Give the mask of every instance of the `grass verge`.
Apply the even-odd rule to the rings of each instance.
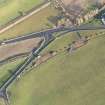
[[[25,60],[25,58],[20,58],[14,61],[10,62],[9,62],[0,66],[0,85],[13,73],[17,66]]]

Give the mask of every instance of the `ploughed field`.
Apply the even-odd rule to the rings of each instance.
[[[52,25],[52,24],[48,19],[51,15],[52,17],[57,15],[58,11],[53,8],[50,6],[48,7],[47,7],[36,14],[33,15],[29,18],[25,20],[19,24],[18,24],[12,28],[1,34],[0,35],[0,40],[3,40],[12,38],[17,37],[21,35],[24,35],[31,32],[41,30],[44,28],[45,29],[53,26]],[[29,52],[31,51],[33,47],[37,46],[38,48],[38,44],[42,39],[40,40],[39,38],[35,38],[33,39],[32,39],[24,41],[14,43],[6,45],[4,44],[1,46],[0,47],[1,58],[2,60],[9,57],[10,56],[12,56],[18,53]],[[1,65],[0,66],[0,86],[9,76],[13,75],[14,70],[16,70],[16,69],[25,59],[23,56],[22,58],[18,58],[11,61],[9,61]],[[4,105],[4,103],[2,104],[2,101],[0,101],[0,105],[3,105]],[[35,6],[33,2],[32,5],[34,5]],[[25,0],[25,1],[30,2],[26,0]],[[32,0],[30,1],[31,3],[32,1]],[[34,1],[36,0],[33,0]],[[39,3],[39,0],[38,1]]]
[[[76,7],[79,9],[79,8],[83,9],[87,9],[85,8],[89,6],[89,5],[93,5],[99,3],[103,4],[105,1],[103,0],[62,0],[65,5],[68,6],[68,5],[72,7],[74,6],[73,10],[74,8],[76,10],[75,6]]]
[[[29,39],[21,41],[8,44],[1,45],[0,48],[0,61],[4,60],[10,57],[14,57],[14,56],[23,54],[31,52],[34,48],[36,48],[40,46],[40,42],[41,42],[43,38],[32,38],[34,39]]]
[[[22,75],[20,79],[15,81],[9,88],[8,90],[10,102],[11,105],[34,105],[32,104],[39,105],[104,105],[105,103],[105,83],[104,85],[105,79],[105,45],[105,35],[103,30],[103,35],[90,40],[88,44],[82,47],[75,51],[71,54],[65,50],[65,47],[68,47],[69,44],[77,38],[75,33],[69,33],[65,36],[60,38],[58,38],[53,42],[45,49],[44,49],[42,53],[45,53],[52,50],[57,51],[57,55],[53,57],[39,66],[35,68],[35,67],[31,68],[28,72],[23,75]],[[36,14],[32,16],[28,19],[19,24],[7,31],[0,35],[0,40],[16,37],[19,35],[28,33],[33,31],[40,30],[44,27],[45,28],[49,28],[50,22],[49,24],[48,18],[57,14],[57,11],[56,11],[49,6],[43,10]],[[13,44],[4,45],[0,46],[0,57],[1,59],[8,58],[8,56],[12,56],[20,53],[27,52],[31,51],[33,47],[37,47],[42,39],[36,38],[32,39],[30,39],[25,41],[17,42]],[[14,71],[25,59],[26,58],[20,58],[15,61],[11,62],[9,62],[4,65],[0,65],[0,85],[10,76],[11,76]],[[90,31],[86,31],[80,33],[84,35],[96,34],[96,31],[88,32]],[[31,6],[32,5],[34,4],[35,0],[25,0],[27,2],[32,2]],[[15,0],[7,0],[10,1],[17,1]],[[3,105],[1,100],[0,105]],[[13,9],[11,5],[11,8],[9,7],[7,8]],[[24,2],[24,0],[21,0],[21,2]],[[99,30],[97,34],[100,34]],[[4,19],[4,24],[6,19]],[[70,0],[66,0],[64,1],[68,1]],[[76,4],[76,1],[72,1],[75,2]],[[12,4],[15,6],[17,5]],[[19,0],[17,0],[18,3]],[[8,10],[9,13],[9,9]]]

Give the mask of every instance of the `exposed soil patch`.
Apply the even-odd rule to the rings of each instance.
[[[32,66],[35,66],[36,67],[45,62],[58,54],[57,53],[56,51],[51,51],[49,52],[48,52],[39,56],[38,56],[36,60],[32,62]]]
[[[100,3],[101,5],[105,3],[105,0],[62,0],[64,4],[65,4],[68,9],[69,13],[73,14],[73,13],[77,14],[77,17],[81,12],[83,14],[87,8],[91,7],[91,5],[95,5],[99,6]]]
[[[61,0],[63,1],[65,5],[75,5],[83,7],[84,4],[86,4],[86,2],[90,1],[88,0]]]
[[[0,61],[1,61],[8,58],[9,57],[10,57],[21,54],[27,53],[31,51],[32,51],[33,48],[37,48],[42,40],[44,39],[42,38],[34,38],[32,39],[27,39],[27,40],[14,43],[0,46]]]
[[[86,8],[86,6],[90,4],[94,4],[101,3],[101,4],[105,3],[105,0],[62,0],[65,5],[70,5],[70,6],[74,5],[79,6],[82,8]]]

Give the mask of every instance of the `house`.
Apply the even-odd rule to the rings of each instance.
[[[64,12],[66,17],[68,17],[70,21],[71,21],[73,25],[76,24],[80,25],[82,23],[85,21],[86,21],[95,16],[98,12],[98,7],[101,7],[103,4],[104,6],[105,0],[55,0],[56,3],[54,3],[58,5],[57,6]],[[97,7],[93,10],[92,8],[92,10],[89,8],[93,7],[94,8],[93,6]]]

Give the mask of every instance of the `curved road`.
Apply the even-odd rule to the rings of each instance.
[[[19,41],[33,38],[38,37],[42,37],[47,33],[51,33],[51,34],[62,31],[74,32],[75,31],[81,31],[85,30],[83,31],[88,30],[96,30],[105,29],[105,25],[96,26],[88,25],[83,25],[79,26],[75,26],[71,27],[71,26],[66,27],[62,27],[50,29],[45,30],[37,32],[33,32],[29,34],[25,35],[19,35],[21,36],[13,39],[11,39],[1,42],[6,44],[13,43]]]
[[[24,72],[24,71],[27,67],[28,65],[29,67],[29,63],[30,65],[32,61],[36,58],[39,53],[43,48],[47,47],[47,45],[55,39],[53,35],[52,34],[57,32],[66,31],[70,32],[84,30],[94,30],[101,29],[105,29],[105,25],[96,26],[84,25],[80,25],[82,26],[79,26],[75,27],[77,26],[71,27],[72,26],[68,27],[62,27],[50,29],[38,32],[34,32],[27,35],[26,35],[12,39],[4,41],[3,43],[7,44],[9,43],[13,43],[17,41],[24,40],[35,37],[44,37],[44,40],[41,45],[37,50],[31,52],[28,58],[26,59],[24,63],[19,66],[15,71],[13,75],[8,78],[2,85],[0,88],[0,96],[5,98],[6,96],[6,90],[7,88],[17,77],[18,76],[23,72]]]

